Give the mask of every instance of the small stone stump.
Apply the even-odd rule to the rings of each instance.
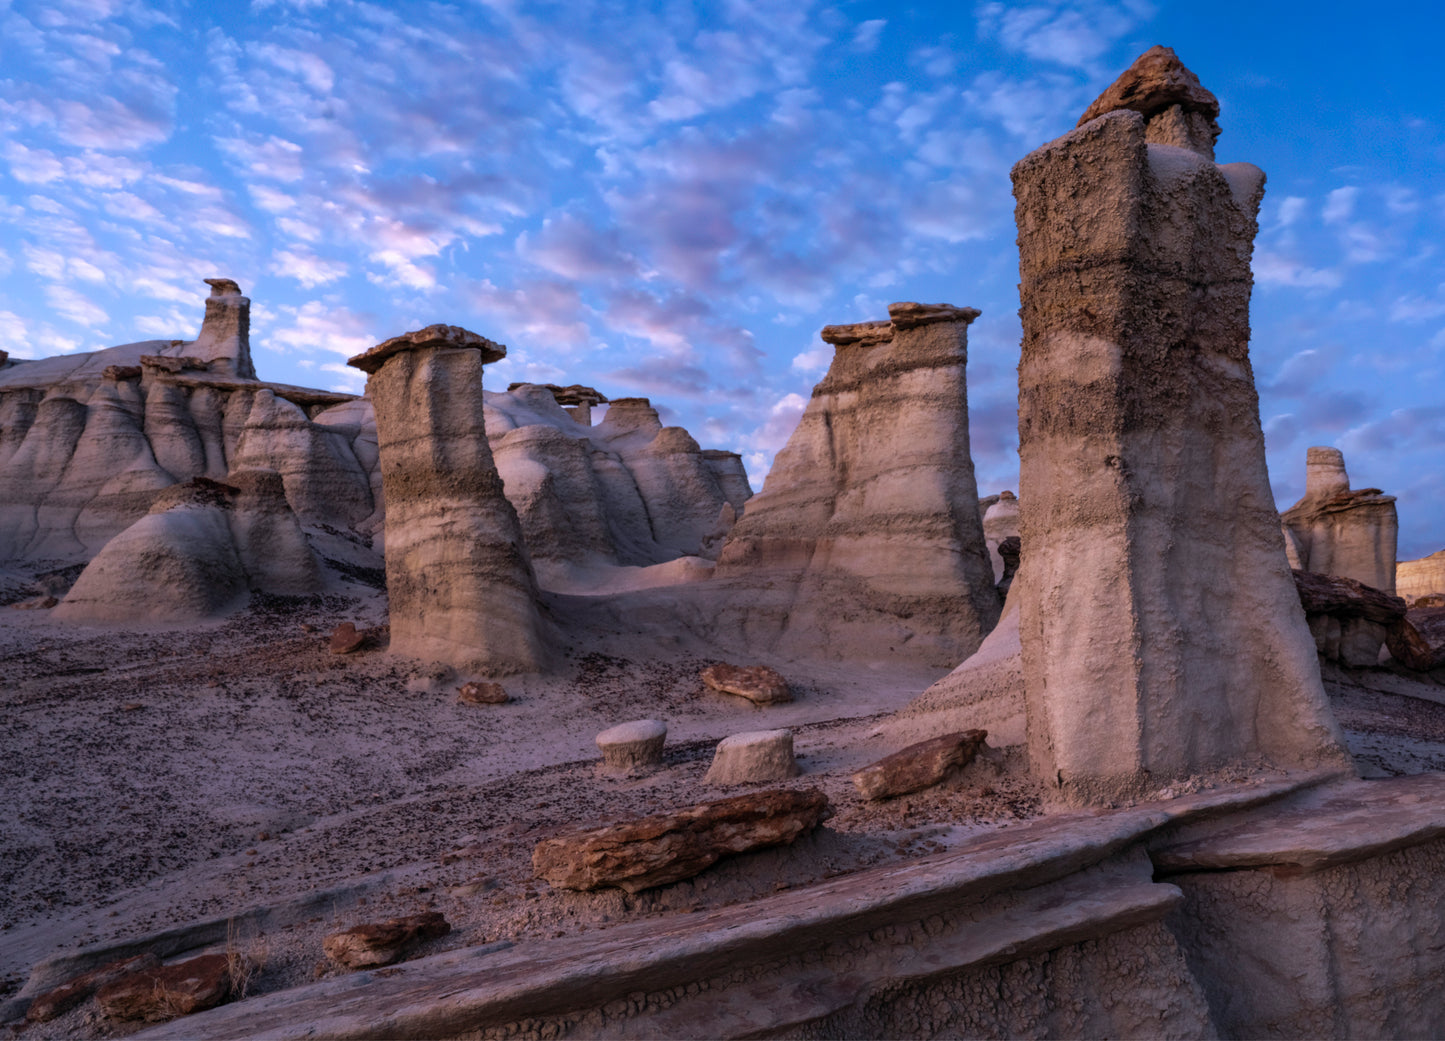
[[[338,655],[354,653],[362,647],[366,640],[365,632],[359,631],[352,622],[344,622],[337,626],[330,636],[329,643],[330,653]]]
[[[925,789],[943,781],[950,771],[967,765],[984,746],[987,730],[976,729],[944,735],[913,744],[876,762],[854,774],[852,780],[861,795],[870,800],[881,800]]]
[[[360,969],[387,965],[399,960],[409,951],[427,941],[445,936],[451,931],[451,926],[440,912],[425,912],[420,914],[391,919],[381,923],[368,923],[327,936],[323,941],[323,948],[328,958],[347,969]]]
[[[736,666],[728,664],[717,664],[704,669],[701,674],[702,682],[712,690],[745,698],[755,703],[764,705],[789,702],[793,700],[793,694],[787,682],[782,675],[772,668],[764,666]]]
[[[626,771],[653,767],[661,763],[667,730],[666,724],[656,719],[643,719],[620,724],[597,734],[595,741],[603,757],[603,767],[609,770]]]
[[[712,785],[731,785],[768,782],[788,779],[799,775],[800,771],[794,757],[792,732],[786,729],[741,733],[724,738],[717,746],[713,762],[703,782]]]
[[[486,681],[470,681],[458,688],[458,704],[489,705],[504,704],[511,701],[511,697],[500,683]]]

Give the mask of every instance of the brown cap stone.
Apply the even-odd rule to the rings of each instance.
[[[1142,55],[1108,88],[1092,103],[1078,121],[1079,126],[1113,111],[1128,109],[1140,112],[1146,119],[1179,104],[1185,112],[1198,112],[1213,120],[1219,115],[1219,103],[1213,94],[1201,85],[1198,77],[1184,66],[1171,48],[1156,45]]]
[[[824,342],[837,346],[862,345],[867,346],[891,340],[894,330],[892,321],[881,320],[842,325],[828,325],[821,330],[820,337]]]
[[[442,324],[434,324],[423,329],[406,333],[383,342],[363,353],[349,359],[348,364],[370,374],[377,372],[388,358],[403,351],[428,348],[473,348],[482,352],[484,365],[506,357],[507,347],[463,328]]]
[[[978,309],[969,307],[959,307],[948,304],[925,304],[913,302],[898,302],[890,304],[888,308],[892,324],[897,329],[906,329],[938,322],[961,322],[970,323],[982,314]]]
[[[228,278],[207,278],[203,281],[212,287],[210,295],[214,297],[233,295],[243,295],[238,283]]]

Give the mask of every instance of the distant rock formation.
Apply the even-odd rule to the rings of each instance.
[[[515,510],[505,496],[485,432],[481,368],[505,356],[506,348],[458,326],[435,325],[386,340],[347,362],[368,374],[367,389],[375,410],[382,477],[387,503],[385,556],[392,651],[430,661],[441,661],[495,677],[544,668],[549,651],[537,607],[538,591]]]
[[[1314,647],[1287,564],[1270,489],[1248,347],[1249,263],[1265,175],[1249,163],[1218,166],[1212,161],[1212,99],[1167,48],[1149,51],[1091,106],[1079,128],[1026,156],[1013,170],[1019,232],[1023,343],[1019,369],[1022,542],[1027,555],[1016,582],[1031,768],[1070,799],[1105,800],[1233,760],[1262,758],[1281,766],[1334,765],[1347,770],[1349,759],[1324,694]]]
[[[201,333],[195,341],[149,341],[35,361],[8,361],[0,367],[0,562],[50,566],[89,561],[114,537],[144,517],[165,489],[201,476],[222,483],[239,470],[269,469],[280,473],[289,505],[322,555],[374,570],[381,562],[385,510],[372,402],[356,396],[255,380],[248,342],[249,301],[230,279],[213,279]],[[698,555],[715,556],[726,527],[719,518],[739,513],[751,493],[739,455],[700,448],[681,428],[664,428],[647,399],[621,399],[609,421],[591,427],[576,412],[584,398],[607,398],[587,387],[547,389],[520,383],[511,393],[482,393],[486,427],[505,492],[515,506],[542,586],[575,590],[596,580],[596,569],[648,567]],[[556,394],[580,402],[569,416]]]
[[[252,590],[285,595],[311,592],[321,586],[320,566],[284,496],[282,477],[271,469],[233,472],[224,484],[201,478],[165,489],[157,498],[148,514],[111,539],[84,570],[54,612],[54,618],[82,622],[190,622],[222,614],[239,607]]]
[[[749,637],[786,652],[858,659],[896,657],[948,668],[974,652],[997,620],[999,607],[978,512],[978,495],[969,448],[965,375],[967,326],[980,312],[949,305],[891,304],[890,320],[824,328],[822,338],[836,347],[836,355],[786,446],[776,457],[763,491],[752,500],[723,543],[715,575],[730,586],[718,592]]]
[[[1432,594],[1445,594],[1445,548],[1426,557],[1407,561],[1399,561],[1396,566],[1396,593],[1410,600]]]
[[[1305,495],[1281,516],[1300,569],[1348,578],[1392,594],[1396,591],[1396,558],[1398,535],[1396,499],[1372,488],[1352,491],[1341,451],[1330,447],[1309,447],[1307,454],[1307,482]]]
[[[983,515],[983,531],[993,568],[995,584],[1002,580],[1006,569],[1004,559],[998,547],[1010,537],[1017,538],[1020,532],[1020,510],[1017,498],[1011,491],[1003,491]]]

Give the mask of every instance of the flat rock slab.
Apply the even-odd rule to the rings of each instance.
[[[399,960],[409,951],[427,941],[445,936],[452,930],[442,913],[426,912],[421,914],[391,919],[381,923],[368,923],[327,936],[323,941],[323,948],[329,959],[348,969],[372,968],[391,964]]]
[[[757,704],[774,704],[793,701],[793,694],[787,682],[782,675],[772,668],[764,666],[735,666],[727,664],[717,664],[704,669],[701,674],[702,681],[709,689],[745,698]]]
[[[594,741],[602,753],[604,765],[611,769],[626,770],[657,765],[661,762],[667,731],[666,724],[659,720],[643,719],[620,724],[598,734]]]
[[[851,779],[861,795],[870,800],[881,800],[925,789],[943,781],[950,771],[968,765],[984,745],[987,730],[973,729],[944,735],[913,744],[864,768],[853,775]]]
[[[725,799],[633,821],[580,831],[539,841],[533,852],[533,867],[537,875],[557,887],[583,891],[615,886],[631,893],[692,877],[726,856],[789,843],[821,822],[830,806],[824,793],[816,789],[791,790],[774,789]]]
[[[694,915],[627,923],[579,936],[451,951],[410,962],[388,977],[351,976],[257,997],[207,1014],[204,1020],[154,1028],[143,1036],[150,1041],[166,1038],[318,1038],[453,1037],[526,1019],[592,1009],[637,991],[665,989],[777,959],[780,951],[820,950],[840,939],[943,913],[1007,889],[1018,892],[1062,879],[1102,861],[1161,828],[1260,805],[1339,774],[1322,772],[1294,775],[1113,812],[1060,815],[1001,830],[947,852],[900,865],[881,866],[761,899]],[[1130,893],[1129,907],[1100,904],[1090,917],[1144,914],[1144,896],[1162,913],[1178,894],[1172,886],[1131,886],[1108,899],[1117,905]],[[1036,941],[1040,930],[997,929],[988,921],[989,934],[960,936],[983,947]],[[692,1027],[692,1036],[768,1036],[754,1019],[733,1033],[719,1016],[707,1032]],[[750,1017],[785,1013],[782,1001],[771,1005],[770,980],[758,979],[762,998],[748,1003]],[[938,958],[928,949],[918,952],[921,973],[934,971],[966,958],[960,950]],[[1062,919],[1080,904],[1053,909],[1049,929],[1063,929]],[[665,1024],[646,1036],[690,1036]],[[971,963],[996,957],[981,949],[966,956]]]
[[[754,783],[766,783],[789,779],[800,774],[794,755],[792,731],[784,729],[734,734],[719,742],[710,768],[704,779],[704,783],[714,785],[730,785]]]
[[[96,996],[102,1011],[106,1016],[117,1019],[162,1022],[220,1005],[230,996],[232,987],[230,958],[224,953],[202,956],[172,965],[162,966],[131,973],[100,988]]]
[[[1445,837],[1445,774],[1427,774],[1418,776],[1351,782],[1317,792],[1313,798],[1256,812],[1243,822],[1227,824],[1212,834],[1151,850],[1156,869],[1170,873],[1217,870],[1270,869],[1284,876],[1304,875]]]
[[[35,998],[26,1013],[26,1021],[32,1023],[47,1022],[64,1014],[92,996],[98,989],[134,973],[159,968],[161,964],[160,959],[151,952],[115,961],[75,977]]]

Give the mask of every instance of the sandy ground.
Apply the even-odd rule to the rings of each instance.
[[[51,625],[46,612],[0,609],[0,792],[0,1003],[17,993],[35,962],[82,947],[133,940],[189,921],[237,917],[230,942],[263,966],[249,985],[252,994],[288,987],[337,971],[324,960],[320,940],[341,927],[429,909],[444,912],[454,931],[417,953],[524,938],[565,935],[651,915],[692,913],[940,848],[1045,811],[1016,749],[976,763],[945,786],[882,804],[864,803],[847,780],[852,771],[893,750],[876,728],[938,675],[769,660],[794,682],[798,701],[765,709],[703,688],[698,671],[725,656],[691,641],[666,641],[610,630],[603,616],[549,679],[508,684],[516,700],[500,707],[456,704],[459,677],[431,672],[376,647],[347,657],[329,654],[326,636],[338,622],[380,627],[386,610],[380,596],[355,585],[349,595],[255,599],[249,609],[223,622],[181,630],[137,632]],[[835,816],[793,846],[724,861],[695,879],[639,895],[558,892],[531,876],[530,852],[540,838],[571,827],[626,819],[736,793],[702,784],[715,742],[733,732],[791,727],[803,774],[788,785],[822,787]],[[1329,677],[1342,722],[1366,776],[1445,769],[1445,702],[1445,687],[1375,671]],[[667,762],[649,775],[618,777],[600,771],[593,736],[615,723],[647,716],[669,724]],[[23,1030],[25,1037],[110,1037],[136,1029],[101,1019],[92,1002],[51,1023]],[[311,904],[265,931],[244,916],[248,908],[292,906],[309,894]],[[559,625],[576,623],[596,606],[562,597],[552,604]]]

